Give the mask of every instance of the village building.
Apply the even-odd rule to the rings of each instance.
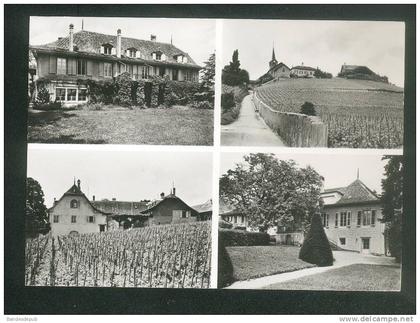
[[[90,201],[81,190],[81,182],[77,179],[77,186],[75,182],[63,195],[59,200],[54,199],[54,205],[48,211],[52,236],[60,235],[92,233],[127,229],[148,226],[210,220],[212,215],[211,200],[201,205],[196,206],[197,210],[191,207],[175,195],[175,188],[172,188],[170,194],[166,195],[162,192],[159,200],[152,201],[148,200],[134,201],[120,201],[115,198],[98,200],[97,201],[94,195]]]
[[[385,225],[380,221],[382,218],[382,209],[380,200],[376,193],[370,190],[361,180],[357,179],[348,186],[324,190],[321,196],[324,202],[322,217],[323,224],[328,238],[335,245],[342,249],[371,254],[387,254],[387,250],[386,241],[384,233]]]
[[[291,77],[304,78],[314,78],[315,76],[316,68],[311,67],[309,66],[305,66],[303,62],[302,65],[292,67],[291,71],[290,73]]]
[[[382,217],[382,209],[379,197],[372,191],[359,179],[357,179],[349,185],[344,187],[323,190],[321,197],[324,203],[321,217],[326,234],[332,246],[337,249],[354,251],[362,253],[382,255],[387,255],[388,251],[387,240],[384,235],[385,225],[380,221]],[[275,237],[277,243],[291,245],[302,245],[304,238],[302,223],[298,220],[287,226],[270,227],[267,232],[271,235]],[[255,231],[255,228],[251,228],[246,215],[240,212],[232,206],[220,200],[220,205],[219,214],[221,219],[232,224],[234,228],[244,228],[248,231]]]
[[[209,199],[209,200],[202,204],[196,205],[191,207],[197,212],[197,215],[198,221],[207,221],[212,219],[212,215],[213,207],[212,199]]]
[[[145,101],[150,105],[151,87],[150,79],[156,76],[175,81],[199,82],[199,67],[188,54],[172,44],[159,42],[155,35],[151,35],[150,40],[145,40],[123,37],[119,28],[115,35],[110,35],[83,30],[74,33],[72,23],[69,27],[69,33],[67,37],[59,37],[56,41],[40,46],[29,46],[30,54],[36,59],[35,88],[34,95],[36,96],[37,88],[42,84],[49,92],[51,101],[58,101],[66,105],[72,105],[88,102],[89,96],[85,80],[104,81],[109,80],[127,71],[133,80],[142,80],[147,82],[144,88]],[[162,92],[158,97],[162,99]]]
[[[188,205],[177,196],[176,195],[176,189],[172,187],[170,194],[166,195],[166,197],[164,193],[161,193],[161,199],[153,202],[144,211],[140,212],[147,217],[147,222],[146,220],[145,225],[156,225],[173,224],[198,221],[198,212]]]
[[[75,182],[63,195],[58,201],[54,199],[54,204],[48,211],[52,236],[72,234],[78,234],[100,232],[104,232],[108,230],[108,220],[111,213],[104,212],[93,205],[81,190],[81,183],[79,179],[76,186]]]
[[[271,76],[274,80],[282,78],[289,78],[291,70],[290,69],[287,65],[282,62],[279,63],[276,58],[274,48],[273,48],[271,61],[269,63],[269,69],[267,73]]]

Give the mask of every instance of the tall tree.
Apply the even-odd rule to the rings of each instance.
[[[201,85],[202,91],[206,93],[209,101],[212,102],[214,101],[214,95],[215,73],[215,54],[213,53],[205,63],[205,65],[203,69],[202,70],[202,80]]]
[[[228,170],[220,179],[220,195],[222,199],[244,213],[248,217],[250,226],[261,231],[265,231],[272,226],[288,226],[297,227],[306,226],[310,221],[310,216],[315,213],[318,206],[322,182],[321,177],[312,167],[298,168],[294,161],[279,160],[272,154],[257,153],[244,156],[245,164],[238,164],[235,169]]]
[[[389,250],[392,256],[399,262],[401,261],[401,251],[402,247],[401,236],[401,228],[403,213],[403,156],[384,156],[383,159],[388,161],[385,167],[385,177],[382,181],[382,193],[381,197],[383,218],[381,222],[385,222],[386,229],[385,233],[389,243]]]
[[[25,222],[26,228],[25,228],[28,235],[33,235],[40,232],[41,230],[45,230],[47,221],[48,223],[47,209],[44,203],[44,195],[43,191],[39,182],[32,178],[28,176],[26,183],[26,215]]]
[[[232,53],[232,61],[222,69],[222,83],[233,86],[239,86],[249,82],[249,73],[245,70],[240,68],[239,53],[237,49]]]

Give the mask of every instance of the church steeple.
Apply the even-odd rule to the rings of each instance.
[[[270,69],[277,65],[278,63],[276,59],[274,47],[274,43],[273,41],[272,57],[271,61],[269,63],[269,67]]]

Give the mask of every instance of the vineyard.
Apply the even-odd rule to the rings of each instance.
[[[378,82],[357,80],[335,79],[301,79],[281,81],[257,88],[258,97],[265,103],[278,111],[287,112],[300,112],[301,105],[306,101],[312,102],[316,108],[317,114],[328,127],[328,147],[366,148],[400,148],[403,144],[403,118],[404,96],[402,89],[392,85]]]
[[[103,233],[82,234],[77,236],[71,235],[54,237],[48,235],[26,241],[25,266],[25,285],[32,286],[71,286],[104,287],[139,287],[188,288],[208,288],[210,284],[211,234],[211,221],[170,225],[154,226],[123,231],[111,231]]]

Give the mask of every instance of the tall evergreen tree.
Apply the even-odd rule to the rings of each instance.
[[[208,97],[207,99],[211,102],[215,101],[214,100],[214,95],[215,73],[215,54],[213,53],[205,63],[205,65],[203,69],[202,70],[202,80],[201,85],[202,91],[206,93]]]
[[[388,161],[385,167],[385,177],[382,181],[382,194],[381,198],[383,215],[382,222],[385,222],[386,229],[385,232],[389,245],[389,250],[392,256],[396,258],[396,261],[401,262],[401,256],[402,243],[401,238],[401,229],[403,213],[403,156],[393,155],[395,156],[384,156],[383,159]]]

